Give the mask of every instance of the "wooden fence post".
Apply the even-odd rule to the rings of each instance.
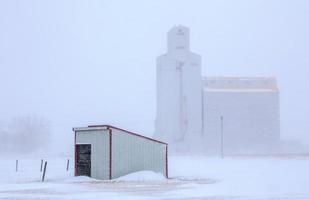
[[[42,172],[43,168],[43,159],[41,159],[40,172]]]
[[[15,168],[17,173],[18,169],[18,158],[16,161],[16,167]]]
[[[45,175],[47,166],[47,161],[45,161],[43,173],[42,177],[42,181],[43,183],[45,179]]]
[[[70,160],[68,158],[67,163],[67,167],[66,169],[68,172],[69,168],[69,164]]]

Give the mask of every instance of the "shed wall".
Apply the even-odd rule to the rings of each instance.
[[[122,130],[112,129],[112,178],[116,178],[130,173],[142,170],[149,170],[162,173],[163,175],[167,175],[166,166],[167,166],[166,153],[166,145],[140,137],[131,134],[125,133]]]
[[[91,144],[91,176],[92,178],[101,179],[109,179],[109,131],[107,130],[91,130],[87,131],[76,131],[76,144]]]

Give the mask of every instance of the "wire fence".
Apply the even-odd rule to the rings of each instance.
[[[34,158],[14,159],[16,160],[10,159],[6,159],[0,158],[1,162],[0,163],[0,182],[10,183],[11,182],[28,182],[35,181],[33,182],[39,181],[43,182],[46,181],[50,181],[62,179],[66,179],[74,176],[74,168],[72,164],[73,158],[44,158],[46,159],[40,158]]]

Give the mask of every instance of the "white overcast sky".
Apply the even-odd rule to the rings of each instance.
[[[69,0],[32,1],[0,0],[0,79],[1,103],[0,122],[7,122],[14,117],[31,115],[42,116],[51,121],[54,133],[70,139],[72,126],[82,126],[90,124],[102,124],[109,123],[148,135],[153,133],[156,103],[155,82],[155,58],[166,51],[166,32],[172,27],[180,24],[191,28],[191,50],[202,55],[202,70],[204,76],[276,76],[281,92],[281,133],[283,138],[301,139],[309,144],[309,78],[309,0],[232,0],[199,0],[186,0],[121,1]]]

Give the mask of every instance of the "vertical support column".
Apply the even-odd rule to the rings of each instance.
[[[224,156],[224,142],[223,127],[223,116],[220,117],[221,121],[221,157],[223,160]]]
[[[166,167],[165,165],[166,169],[166,178],[168,178],[168,146],[167,144],[165,148],[166,152],[165,158],[166,162]]]
[[[203,86],[201,91],[201,95],[202,99],[201,97],[202,105],[201,103],[202,110],[201,115],[202,121],[202,125],[201,123],[202,127],[201,128],[202,130],[201,135],[203,139],[204,135],[204,128],[205,130],[204,123],[204,116],[205,118],[204,113],[204,99]]]
[[[112,177],[112,131],[110,127],[108,127],[109,133],[109,178],[111,181]]]

